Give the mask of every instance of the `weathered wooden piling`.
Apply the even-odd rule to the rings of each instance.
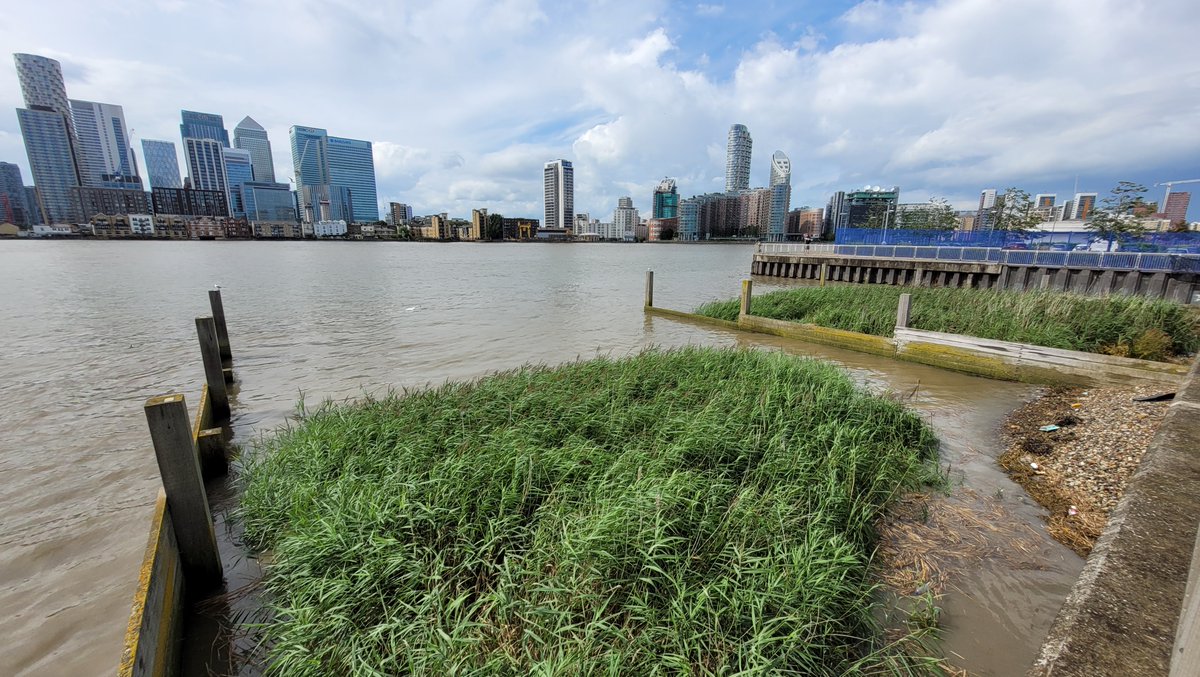
[[[652,270],[646,270],[645,291],[645,298],[644,303],[645,307],[653,307],[653,297],[654,275]]]
[[[203,361],[208,393],[211,402],[214,425],[222,425],[228,422],[231,412],[218,341],[217,328],[214,318],[206,316],[196,318],[197,335]]]
[[[145,405],[145,412],[166,497],[167,504],[180,553],[180,559],[188,587],[197,593],[221,584],[223,574],[211,515],[185,400],[183,394],[171,394],[150,398]]]
[[[752,280],[748,279],[742,280],[742,286],[740,300],[740,307],[739,314],[742,316],[750,315],[752,294]]]
[[[899,298],[896,321],[896,328],[908,328],[911,304],[911,294],[907,293],[902,293]]]
[[[232,355],[221,294],[219,288],[208,292],[212,314],[216,327],[217,341],[223,363],[231,363],[232,359]]]

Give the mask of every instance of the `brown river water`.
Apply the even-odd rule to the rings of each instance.
[[[0,574],[0,675],[107,675],[115,671],[159,479],[141,407],[147,396],[183,391],[193,407],[203,378],[192,317],[208,314],[206,289],[222,287],[238,382],[233,425],[235,441],[243,443],[287,420],[301,394],[309,403],[480,375],[530,362],[556,363],[599,353],[622,355],[652,345],[741,345],[835,360],[871,389],[916,392],[909,402],[936,427],[955,489],[942,500],[982,512],[1029,535],[1016,559],[999,536],[988,554],[957,565],[943,596],[944,651],[975,675],[1012,675],[1025,671],[1083,561],[1047,536],[1041,519],[1045,512],[996,467],[1003,416],[1034,394],[1035,389],[857,353],[644,315],[641,308],[645,269],[656,270],[655,305],[686,310],[706,300],[734,297],[750,266],[752,247],[737,245],[622,245],[215,242],[42,242],[0,241],[0,269],[7,283],[0,299]]]

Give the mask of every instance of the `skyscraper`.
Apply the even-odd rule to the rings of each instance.
[[[250,151],[252,161],[253,179],[258,182],[275,182],[275,176],[271,146],[266,130],[248,115],[234,128],[234,147]]]
[[[565,229],[573,226],[574,216],[573,164],[569,161],[560,159],[544,164],[544,218],[542,227],[549,229]]]
[[[752,149],[752,138],[746,126],[741,124],[735,124],[730,127],[727,144],[726,175],[725,192],[732,192],[748,189],[750,172]]]
[[[264,221],[293,223],[298,221],[294,197],[287,184],[251,181],[242,184],[240,188],[240,197],[246,218],[252,222]]]
[[[379,218],[372,147],[372,142],[329,136],[324,128],[294,126],[288,131],[302,219],[306,222],[318,220],[375,221]]]
[[[232,215],[236,217],[244,217],[246,212],[243,202],[241,189],[242,185],[253,181],[252,164],[252,156],[250,151],[236,148],[223,148],[221,152],[226,179],[228,196],[227,201]]]
[[[630,240],[635,239],[636,232],[636,228],[640,223],[640,217],[637,209],[633,205],[632,197],[622,197],[618,199],[618,205],[614,213],[613,225],[617,232],[626,240]]]
[[[373,156],[372,142],[331,136],[327,140],[328,145],[329,183],[334,186],[349,188],[351,199],[353,220],[359,222],[377,221],[379,217]]]
[[[674,218],[678,217],[679,196],[677,191],[675,179],[670,178],[664,178],[655,189],[653,196],[653,218],[659,219]]]
[[[791,168],[790,159],[781,151],[777,150],[772,156],[770,179],[771,196],[770,201],[770,212],[767,235],[768,240],[779,241],[786,239],[787,215],[790,209],[791,177]]]
[[[143,156],[146,166],[147,175],[151,188],[182,188],[183,186],[179,170],[178,160],[175,146],[173,142],[167,141],[142,139]]]
[[[72,115],[78,141],[78,151],[82,185],[91,187],[134,188],[141,190],[138,168],[134,152],[130,144],[122,107],[119,105],[77,100],[70,100]]]
[[[1034,199],[1034,209],[1050,209],[1054,207],[1056,199],[1056,194],[1037,194]]]
[[[190,137],[184,139],[184,150],[189,170],[190,188],[199,190],[216,191],[228,194],[228,186],[223,152],[224,148],[219,141],[209,138],[194,138]]]
[[[17,109],[18,119],[40,202],[39,206],[44,217],[52,223],[71,223],[79,220],[71,194],[71,189],[80,185],[76,162],[67,122],[69,118],[52,111],[29,109]]]
[[[19,166],[15,164],[6,162],[0,162],[0,220],[7,221],[19,226],[33,225],[29,211],[26,206],[25,188]]]
[[[1076,193],[1071,203],[1071,220],[1086,220],[1095,208],[1095,204],[1098,194],[1096,193]]]
[[[230,147],[228,132],[224,126],[222,115],[184,110],[181,110],[181,138],[211,139],[220,142],[222,147]]]
[[[51,222],[72,222],[78,220],[70,189],[80,185],[80,167],[74,125],[60,65],[56,60],[35,55],[14,53],[14,60],[26,108],[16,110],[39,202],[38,206],[43,218]]]
[[[981,192],[977,213],[976,224],[975,228],[978,230],[987,230],[993,228],[994,220],[992,211],[996,204],[997,194],[997,189],[986,189]]]

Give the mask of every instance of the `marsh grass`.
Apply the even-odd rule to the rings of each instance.
[[[908,288],[877,286],[800,287],[759,295],[752,299],[751,314],[887,337],[894,333],[896,310],[900,294],[912,293],[910,328],[950,333],[1088,352],[1098,352],[1158,360],[1195,353],[1200,346],[1200,320],[1194,310],[1178,303],[1121,295],[1090,297],[1051,291],[1020,292],[979,289],[937,288]],[[735,321],[739,312],[737,299],[704,304],[694,311],[698,314]]]
[[[547,367],[527,367],[467,383],[319,408],[247,454],[241,515],[249,543],[272,553],[265,580],[273,618],[263,629],[271,672],[290,675],[369,674],[805,674],[915,674],[938,670],[925,628],[888,643],[873,619],[876,585],[871,575],[876,521],[893,498],[936,477],[935,440],[923,421],[894,400],[868,395],[830,364],[775,353],[690,348]]]

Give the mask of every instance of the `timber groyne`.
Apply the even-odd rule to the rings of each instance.
[[[762,276],[830,282],[841,282],[921,287],[961,287],[1017,290],[1047,289],[1090,295],[1121,293],[1169,300],[1186,304],[1200,304],[1200,258],[1167,254],[1106,253],[1092,252],[1041,252],[974,248],[835,245],[782,245],[759,243],[751,265],[751,274]]]

